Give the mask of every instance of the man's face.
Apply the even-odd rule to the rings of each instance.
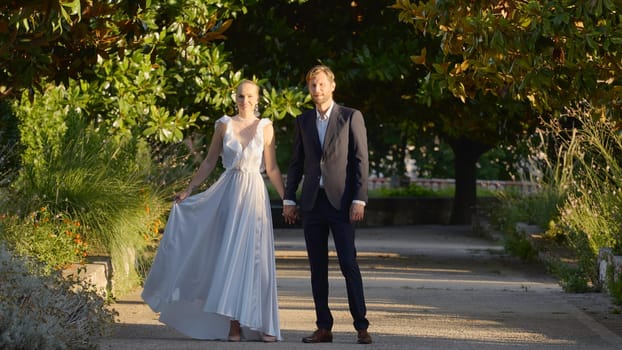
[[[335,88],[335,83],[329,80],[327,75],[323,72],[320,72],[313,77],[309,80],[308,85],[309,92],[315,104],[324,104],[324,103],[332,100],[332,96]]]

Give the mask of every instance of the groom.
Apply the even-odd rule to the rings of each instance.
[[[317,331],[301,340],[306,343],[332,342],[333,318],[328,305],[329,284],[328,279],[328,243],[329,229],[332,233],[342,274],[345,278],[350,312],[354,320],[354,326],[358,333],[357,343],[369,344],[373,341],[367,330],[369,323],[366,317],[366,309],[361,275],[356,257],[354,222],[363,220],[367,197],[368,175],[368,154],[366,130],[361,111],[335,104],[333,94],[336,86],[334,74],[328,67],[320,65],[314,67],[307,73],[306,82],[316,108],[305,112],[295,120],[295,139],[290,167],[288,171],[283,210],[286,222],[294,223],[298,216],[296,205],[296,191],[304,174],[300,203],[306,246],[310,265],[312,292],[315,305]]]

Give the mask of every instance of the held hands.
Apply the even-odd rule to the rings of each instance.
[[[299,214],[297,210],[296,205],[284,205],[283,208],[283,214],[282,214],[287,224],[294,224],[299,218]]]
[[[297,209],[295,205],[283,205],[283,216],[287,224],[293,224],[300,218]],[[349,213],[349,217],[351,222],[353,223],[358,221],[362,221],[364,217],[365,206],[361,204],[357,203],[352,203]]]
[[[350,222],[353,223],[358,221],[362,221],[364,217],[365,206],[361,204],[357,203],[352,203],[350,209],[349,218],[350,216]]]

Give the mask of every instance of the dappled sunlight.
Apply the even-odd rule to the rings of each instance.
[[[418,251],[408,250],[408,246],[418,246],[411,231],[392,237],[391,245],[403,247],[400,251],[381,251],[389,248],[384,244],[372,248],[369,240],[361,239],[369,249],[359,251],[359,264],[363,277],[370,332],[375,339],[372,348],[395,349],[419,348],[434,349],[497,349],[522,348],[553,349],[580,349],[605,348],[609,344],[618,344],[621,339],[592,320],[588,314],[566,302],[567,296],[555,280],[536,267],[499,255],[474,254],[467,248],[460,251],[455,243],[449,240],[449,250]],[[334,251],[329,255],[329,303],[334,319],[333,331],[334,344],[308,346],[299,340],[316,329],[314,305],[311,293],[309,266],[303,240],[299,237],[297,242],[292,241],[285,247],[279,245],[276,252],[277,278],[280,323],[284,341],[270,346],[283,349],[330,348],[356,349],[361,347],[355,343],[356,336],[348,306],[345,282]],[[231,348],[232,344],[215,342],[201,343],[182,337],[169,327],[165,327],[157,320],[157,316],[144,305],[137,294],[133,300],[124,299],[116,305],[126,309],[114,331],[119,342],[128,339],[145,349],[150,348],[146,341],[161,342],[198,348],[220,346]],[[242,343],[232,348],[256,348],[253,343]],[[426,240],[419,232],[415,237]]]
[[[511,322],[501,319],[484,319],[467,317],[456,314],[447,314],[438,307],[403,303],[387,299],[368,299],[368,316],[371,322],[370,331],[383,336],[409,337],[463,341],[471,341],[495,344],[545,344],[554,345],[575,344],[570,340],[551,337],[536,331],[519,327],[512,327]],[[307,332],[315,326],[308,322],[314,319],[313,303],[310,297],[302,298],[298,295],[281,295],[279,302],[282,319],[283,331]],[[335,321],[333,332],[352,332],[351,319],[348,309],[347,298],[343,297],[334,297],[329,300]],[[405,322],[409,323],[407,327],[403,326]]]
[[[480,286],[498,287],[516,289],[522,289],[526,291],[540,289],[562,289],[557,284],[551,283],[540,283],[522,280],[517,281],[497,280],[486,280],[478,278],[470,279],[462,279],[441,277],[433,278],[400,277],[398,276],[368,276],[365,279],[367,285],[374,285],[389,282],[401,282],[416,283],[419,288],[451,288],[451,286],[459,286],[460,289],[469,288]]]
[[[493,266],[484,261],[462,267],[459,259],[440,263],[418,256],[406,256],[394,253],[376,252],[359,253],[359,262],[364,280],[371,331],[384,337],[399,338],[420,338],[424,339],[506,345],[529,344],[560,346],[575,344],[573,336],[562,333],[549,334],[525,318],[521,310],[514,310],[511,306],[495,305],[486,295],[486,291],[508,293],[509,298],[536,298],[540,292],[562,291],[554,280],[545,279],[540,282],[526,276],[507,273],[502,266]],[[278,253],[277,272],[281,318],[284,331],[307,332],[314,328],[314,316],[307,263],[306,252],[299,250]],[[333,332],[348,334],[352,332],[352,322],[345,293],[345,284],[333,251],[330,257],[329,281],[330,285],[330,306],[335,320]],[[301,297],[300,293],[289,293],[292,287],[301,283],[308,286],[308,294]],[[451,300],[446,299],[442,293],[449,290],[460,290],[460,296]],[[476,313],[469,313],[472,302],[481,303]],[[561,320],[568,315],[546,315],[546,317]],[[542,313],[550,312],[547,307]]]
[[[498,271],[487,270],[488,273],[464,268],[452,268],[448,266],[421,266],[413,265],[413,259],[405,258],[396,253],[394,258],[379,258],[366,260],[364,256],[359,261],[366,289],[389,287],[398,287],[411,289],[430,288],[469,289],[478,288],[504,290],[525,291],[562,290],[554,279],[544,279],[538,282],[533,279],[513,277],[509,278]],[[307,282],[310,277],[306,253],[299,251],[286,256],[280,255],[277,261],[277,277],[281,286],[300,280]],[[343,283],[343,278],[335,257],[331,257],[329,268],[329,281],[339,285]]]
[[[306,250],[278,250],[278,248],[275,252],[275,256],[278,258],[297,258],[302,257],[307,258],[307,254]],[[383,252],[358,252],[357,255],[359,259],[372,257],[375,258],[401,258],[400,254],[395,253]],[[329,257],[337,257],[336,251],[330,249],[329,253]]]
[[[401,273],[406,272],[423,273],[427,274],[432,273],[444,273],[461,274],[465,274],[472,273],[472,270],[451,268],[440,268],[418,267],[410,267],[388,266],[380,265],[376,266],[365,272],[368,274],[373,273],[377,270],[381,270],[382,272]]]

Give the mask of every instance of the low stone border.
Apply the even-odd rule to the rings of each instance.
[[[600,248],[598,256],[599,276],[599,280],[603,286],[603,290],[610,292],[608,285],[612,279],[615,281],[619,281],[622,277],[622,256],[618,255],[614,255],[611,248]]]
[[[93,285],[96,289],[104,298],[108,296],[109,291],[111,290],[112,278],[112,271],[111,262],[108,257],[91,257],[88,263],[84,264],[73,264],[62,271],[63,278],[72,278],[82,280]]]
[[[618,255],[614,255],[611,248],[601,248],[598,255],[599,281],[602,287],[602,290],[610,294],[612,294],[608,285],[611,281],[620,281],[622,278],[622,256]],[[524,223],[516,223],[516,232],[522,232],[526,237],[526,238],[531,240],[533,235],[542,234],[545,230],[537,225],[532,225]],[[543,258],[542,254],[539,251],[539,258]]]

